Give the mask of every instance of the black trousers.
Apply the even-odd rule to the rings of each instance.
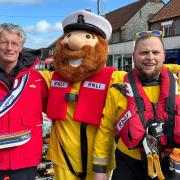
[[[146,166],[148,166],[142,161],[134,159],[124,154],[120,151],[117,148],[115,153],[116,159],[116,169],[113,171],[112,180],[147,180],[149,179],[147,174],[147,170]],[[155,180],[154,178],[153,180]]]
[[[30,168],[26,168],[15,170],[0,170],[0,180],[4,180],[5,177],[8,176],[10,177],[10,180],[34,180],[37,174],[37,167],[28,167]]]

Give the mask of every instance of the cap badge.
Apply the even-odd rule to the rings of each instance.
[[[84,18],[84,16],[82,15],[78,15],[77,23],[82,24],[84,24],[85,23]]]

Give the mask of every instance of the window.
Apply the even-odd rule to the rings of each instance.
[[[112,43],[116,43],[120,42],[120,33],[118,32],[113,32],[112,35],[110,43],[111,42]]]
[[[163,28],[164,36],[169,36],[173,35],[172,32],[172,25],[173,21],[165,21],[167,22],[162,22],[161,24]]]
[[[168,26],[164,26],[164,36],[171,36],[172,34],[172,25]]]
[[[122,70],[123,69],[122,65],[123,67],[122,60],[122,55],[120,54],[115,54],[114,57],[114,62],[113,62],[115,67],[119,70]]]
[[[107,66],[113,66],[113,56],[111,55],[109,55],[108,58],[106,65]]]

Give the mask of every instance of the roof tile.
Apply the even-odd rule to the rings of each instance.
[[[168,3],[153,17],[150,21],[150,23],[163,20],[166,19],[174,18],[175,17],[180,16],[180,0],[170,0],[169,3]]]

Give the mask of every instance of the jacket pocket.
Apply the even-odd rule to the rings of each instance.
[[[29,127],[42,126],[43,122],[42,121],[42,117],[40,116],[22,116],[22,124],[25,126]]]

